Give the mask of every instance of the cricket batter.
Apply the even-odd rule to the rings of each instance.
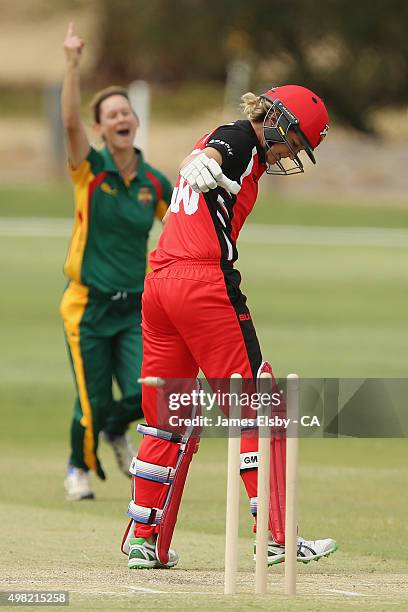
[[[315,93],[301,86],[286,85],[272,88],[259,97],[250,92],[243,96],[243,110],[247,118],[219,127],[199,140],[191,154],[183,161],[170,206],[169,218],[156,249],[150,256],[152,271],[146,278],[142,307],[142,324],[144,348],[142,377],[158,376],[164,379],[195,379],[200,368],[207,379],[228,379],[235,372],[244,378],[256,380],[262,371],[272,372],[271,366],[263,361],[259,344],[246,300],[240,289],[241,274],[233,266],[238,257],[237,244],[239,233],[257,199],[259,178],[264,174],[289,175],[305,171],[299,154],[302,150],[315,163],[314,150],[323,140],[329,128],[329,117],[324,103]],[[173,567],[179,560],[170,545],[189,464],[197,446],[197,437],[175,434],[158,423],[156,388],[144,385],[143,390],[143,411],[147,423],[138,429],[144,436],[137,455],[130,468],[133,478],[133,494],[128,511],[131,520],[122,543],[122,551],[128,553],[128,568]],[[269,565],[285,561],[284,527],[285,523],[285,438],[271,441],[272,472],[268,556]],[[241,472],[253,515],[257,514],[257,430],[250,436],[243,436],[241,442]],[[298,538],[298,560],[305,562],[318,559],[335,551],[337,546],[333,539],[310,541]]]
[[[103,431],[106,439],[112,446],[120,469],[126,475],[134,453],[126,434],[129,423],[141,417],[141,388],[138,382],[142,358],[141,321],[141,298],[146,268],[147,239],[155,216],[162,219],[169,206],[172,188],[168,180],[144,160],[142,152],[132,146],[139,121],[129,103],[126,90],[120,87],[110,87],[98,93],[92,103],[95,133],[105,142],[101,151],[91,147],[80,114],[80,96],[79,73],[81,54],[84,44],[70,23],[64,43],[66,63],[62,97],[62,117],[66,135],[70,170],[75,192],[75,220],[64,269],[69,281],[60,308],[76,384],[77,395],[71,429],[71,453],[65,486],[67,499],[75,501],[94,497],[89,475],[92,470],[103,480],[105,475],[97,454],[99,433]],[[113,400],[112,387],[113,378],[121,391],[121,400]]]

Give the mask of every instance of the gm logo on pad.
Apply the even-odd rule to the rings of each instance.
[[[241,453],[240,458],[240,469],[241,471],[250,469],[254,469],[258,467],[258,452],[249,452],[247,453]]]

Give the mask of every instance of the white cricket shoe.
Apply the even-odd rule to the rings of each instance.
[[[308,541],[301,537],[298,537],[297,560],[299,562],[308,563],[312,560],[318,561],[321,557],[327,557],[336,551],[338,547],[336,541],[330,538],[312,541]],[[285,546],[277,544],[272,540],[268,544],[268,566],[284,562],[285,558]],[[254,546],[254,561],[256,558],[256,550]]]
[[[330,538],[312,541],[308,541],[298,536],[297,562],[307,563],[312,560],[318,560],[323,557],[327,557],[336,551],[338,547],[336,541]]]
[[[91,488],[89,472],[69,465],[67,477],[64,482],[64,485],[66,493],[66,499],[69,501],[78,501],[86,499],[94,499],[94,494]]]
[[[125,474],[126,476],[131,477],[129,473],[129,468],[134,456],[136,456],[136,451],[132,444],[128,435],[124,434],[120,436],[113,436],[105,432],[104,435],[105,439],[111,446],[114,452],[117,464],[121,472]]]
[[[169,569],[173,567],[178,563],[179,559],[178,555],[173,549],[169,549],[169,560],[167,564],[161,564],[156,555],[156,548],[154,544],[150,544],[143,538],[131,538],[129,544],[128,567],[131,569],[151,569],[155,568],[164,569]]]

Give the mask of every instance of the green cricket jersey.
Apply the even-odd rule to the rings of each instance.
[[[142,153],[136,149],[139,157],[136,176],[128,182],[122,178],[107,147],[99,151],[91,147],[87,157],[77,169],[70,171],[75,189],[75,219],[67,256],[64,267],[65,274],[71,279],[105,293],[113,293],[118,291],[135,292],[142,292],[146,268],[147,240],[155,216],[162,219],[170,203],[172,186],[165,176],[144,161]]]

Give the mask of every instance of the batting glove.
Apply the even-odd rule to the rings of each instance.
[[[180,174],[187,182],[193,190],[198,193],[202,192],[206,192],[219,186],[223,188],[234,195],[238,193],[241,187],[239,183],[230,179],[224,175],[220,166],[215,159],[209,158],[204,152],[192,158],[194,159],[180,170]]]

